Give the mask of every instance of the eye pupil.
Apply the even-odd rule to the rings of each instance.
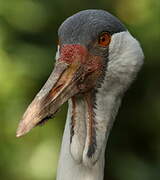
[[[105,47],[103,46],[108,46],[111,40],[111,35],[107,32],[105,33],[103,33],[99,38],[99,42],[98,40],[99,45]]]
[[[102,41],[105,42],[106,38],[105,40],[105,36],[104,38],[103,36]]]

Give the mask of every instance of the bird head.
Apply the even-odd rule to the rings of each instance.
[[[110,63],[116,61],[120,55],[121,57],[120,49],[122,49],[122,45],[120,40],[124,32],[128,33],[125,27],[118,19],[107,12],[102,10],[86,10],[78,13],[70,17],[63,22],[58,31],[58,37],[59,39],[57,52],[56,57],[56,62],[53,71],[45,84],[29,106],[24,114],[17,131],[17,138],[27,133],[34,127],[40,124],[49,118],[53,117],[60,107],[68,100],[78,94],[82,94],[88,92],[101,86],[103,82],[104,77],[107,73],[107,69]],[[123,45],[127,44],[127,38],[123,41]],[[127,47],[125,46],[127,52]],[[125,54],[124,47],[123,49]]]

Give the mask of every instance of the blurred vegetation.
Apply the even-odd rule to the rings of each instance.
[[[53,67],[57,41],[57,30],[60,24],[69,16],[81,10],[91,8],[104,9],[112,13],[122,20],[131,32],[140,42],[143,48],[145,55],[145,64],[137,80],[132,86],[126,95],[120,110],[109,139],[106,157],[106,179],[113,180],[156,180],[160,179],[160,57],[159,53],[160,35],[160,0],[136,0],[132,1],[124,0],[68,0],[70,1],[61,0],[0,0],[0,101],[0,179],[11,180],[15,179],[18,180],[50,180],[55,178],[57,164],[67,108],[64,106],[61,111],[55,119],[48,122],[45,126],[35,129],[22,139],[16,139],[15,132],[19,121],[25,109],[46,80],[50,73]]]

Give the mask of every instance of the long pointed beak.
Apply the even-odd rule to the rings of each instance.
[[[78,55],[74,56],[74,61],[71,63],[66,62],[63,57],[58,61],[57,62],[54,69],[49,78],[45,84],[29,106],[23,116],[21,121],[20,122],[18,127],[16,136],[19,137],[25,134],[31,130],[31,129],[45,120],[53,116],[64,102],[65,102],[70,98],[79,92],[79,90],[77,84],[77,83],[81,77],[82,79],[83,73],[83,67],[80,60],[83,58]]]

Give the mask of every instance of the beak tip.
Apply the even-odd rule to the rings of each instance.
[[[16,134],[17,139],[18,138],[26,134],[31,128],[27,127],[25,123],[22,121],[21,121],[17,129]]]
[[[16,137],[19,138],[23,136],[29,132],[29,130],[18,129],[16,133]]]
[[[24,135],[25,134],[22,130],[22,129],[18,127],[17,131],[16,132],[16,137],[18,138]]]
[[[18,138],[22,136],[21,134],[17,134],[16,132],[16,137]]]

